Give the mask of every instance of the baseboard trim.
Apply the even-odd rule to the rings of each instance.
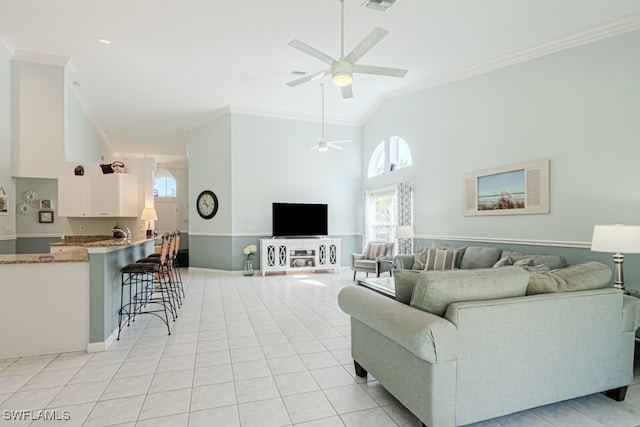
[[[116,334],[117,330],[116,329],[105,341],[101,342],[89,343],[87,346],[87,353],[104,352],[110,347],[114,340],[114,335]]]

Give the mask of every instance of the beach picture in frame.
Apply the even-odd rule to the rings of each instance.
[[[52,207],[51,200],[49,199],[41,199],[40,202],[40,209],[51,209]]]
[[[470,173],[464,176],[464,199],[463,203],[465,216],[501,215],[534,214],[540,214],[549,213],[549,159],[538,160]]]

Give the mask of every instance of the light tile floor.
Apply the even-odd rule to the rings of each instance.
[[[336,297],[342,287],[352,285],[350,270],[339,274],[282,275],[246,277],[236,274],[194,268],[183,272],[188,295],[169,336],[164,325],[153,316],[139,317],[106,352],[57,354],[0,361],[0,426],[41,426],[203,426],[419,426],[420,422],[369,376],[368,381],[355,377],[349,347],[349,320],[338,307]],[[636,367],[635,385],[631,386],[624,402],[619,403],[598,394],[526,411],[476,424],[485,427],[514,426],[640,426],[640,371]],[[10,421],[6,411],[34,410],[33,415],[46,408],[60,418],[68,416],[68,421]]]

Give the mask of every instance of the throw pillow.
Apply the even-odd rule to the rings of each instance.
[[[511,265],[513,264],[510,258],[508,257],[503,257],[495,263],[492,267],[493,268],[505,267],[506,266]]]
[[[449,305],[456,302],[484,300],[524,296],[529,282],[529,274],[525,269],[514,267],[505,267],[497,269],[456,270],[448,271],[431,271],[421,272],[417,282],[410,302],[411,306],[431,313],[440,316],[444,315]]]
[[[537,265],[532,265],[523,267],[528,271],[531,272],[542,272],[551,271],[550,267],[546,264],[541,264]]]
[[[419,248],[415,257],[413,269],[416,270],[449,270],[455,268],[455,263],[458,251],[456,250],[437,249],[429,248]]]
[[[460,268],[465,269],[491,268],[501,257],[502,252],[502,248],[484,247],[479,247],[471,246],[466,248],[465,252],[460,264]]]
[[[365,259],[370,260],[374,260],[379,257],[385,255],[385,251],[386,243],[367,243],[367,246],[365,250]]]
[[[513,261],[513,266],[522,267],[529,266],[533,264],[533,259],[531,258],[526,258],[518,260],[514,262]]]
[[[455,268],[460,268],[460,264],[465,252],[466,247],[459,247],[452,245],[437,240],[432,242],[431,248],[438,249],[444,249],[457,250],[458,252],[456,261]]]
[[[597,289],[604,288],[610,285],[611,274],[611,269],[606,265],[596,262],[589,262],[572,266],[565,268],[552,270],[545,272],[532,272],[527,289],[527,295]]]
[[[547,264],[551,270],[561,268],[565,268],[567,265],[566,259],[564,257],[557,255],[544,255],[528,254],[524,254],[517,252],[508,250],[504,250],[501,256],[508,256],[514,261],[516,261],[525,258],[531,258],[533,261],[533,265]]]

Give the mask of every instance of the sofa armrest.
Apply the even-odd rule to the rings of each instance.
[[[395,268],[402,269],[412,269],[414,262],[415,258],[415,254],[398,254],[394,257],[394,261],[393,263],[395,267]]]
[[[338,302],[342,310],[346,313],[400,345],[427,362],[434,363],[455,360],[457,356],[457,330],[453,324],[442,318],[406,305],[360,286],[354,285],[343,288],[338,295]]]
[[[635,332],[640,326],[640,299],[629,295],[623,295],[623,330],[629,332]]]

